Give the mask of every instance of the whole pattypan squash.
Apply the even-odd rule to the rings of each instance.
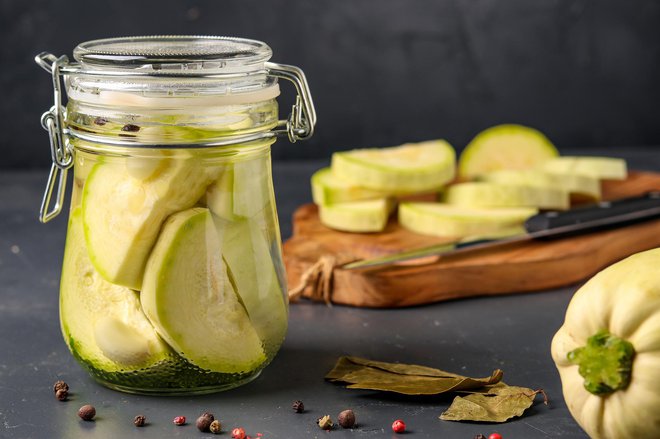
[[[564,397],[570,411],[581,427],[594,439],[660,439],[660,248],[634,255],[601,271],[578,290],[568,306],[564,323],[552,341],[552,355],[560,374]]]

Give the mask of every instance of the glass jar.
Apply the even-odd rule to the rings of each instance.
[[[288,309],[281,246],[271,174],[270,147],[277,136],[286,135],[291,142],[311,136],[316,118],[305,77],[298,68],[268,62],[272,50],[262,42],[236,38],[163,36],[104,39],[82,43],[74,51],[75,63],[43,52],[35,60],[53,75],[55,105],[41,119],[50,136],[53,163],[40,214],[43,223],[57,215],[62,208],[68,169],[74,169],[72,197],[60,288],[60,319],[63,336],[74,357],[99,383],[125,392],[167,394],[206,393],[235,387],[254,379],[276,354],[286,334]],[[278,121],[279,77],[293,81],[299,94],[288,121]],[[61,106],[61,80],[69,97],[66,109]]]

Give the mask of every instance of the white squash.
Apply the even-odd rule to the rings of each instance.
[[[564,398],[572,415],[583,429],[594,439],[660,439],[660,248],[634,255],[601,271],[578,290],[568,306],[564,323],[553,339],[551,351],[562,381]]]

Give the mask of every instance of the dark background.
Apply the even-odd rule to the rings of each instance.
[[[42,50],[69,55],[78,42],[102,37],[147,34],[213,34],[249,37],[266,41],[274,50],[274,61],[302,66],[309,78],[319,117],[316,136],[308,142],[291,145],[282,140],[273,148],[276,159],[325,158],[334,150],[358,147],[385,146],[443,136],[460,150],[479,130],[501,122],[516,122],[540,128],[561,148],[625,147],[632,145],[660,145],[660,2],[656,0],[447,0],[224,0],[96,1],[0,0],[0,57],[1,61],[0,142],[3,157],[0,168],[43,167],[49,164],[48,140],[39,123],[39,115],[52,105],[52,86],[48,75],[34,64],[32,57]],[[284,92],[290,95],[293,90],[285,85]],[[282,113],[288,112],[288,105],[282,105]]]

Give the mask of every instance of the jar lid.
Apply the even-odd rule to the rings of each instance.
[[[181,36],[163,35],[155,36],[124,37],[93,40],[79,44],[73,51],[74,59],[79,62],[84,69],[97,70],[140,70],[155,75],[161,74],[166,75],[223,74],[235,72],[245,72],[263,68],[264,63],[270,59],[272,52],[268,45],[260,41],[241,38],[210,36]]]
[[[110,38],[89,41],[79,44],[73,51],[78,69],[71,71],[67,86],[68,97],[77,101],[100,105],[142,107],[157,109],[177,107],[212,108],[219,105],[230,105],[257,102],[275,98],[280,94],[276,78],[268,75],[266,64],[272,55],[270,47],[263,42],[251,39],[216,36],[191,36],[159,35]]]

